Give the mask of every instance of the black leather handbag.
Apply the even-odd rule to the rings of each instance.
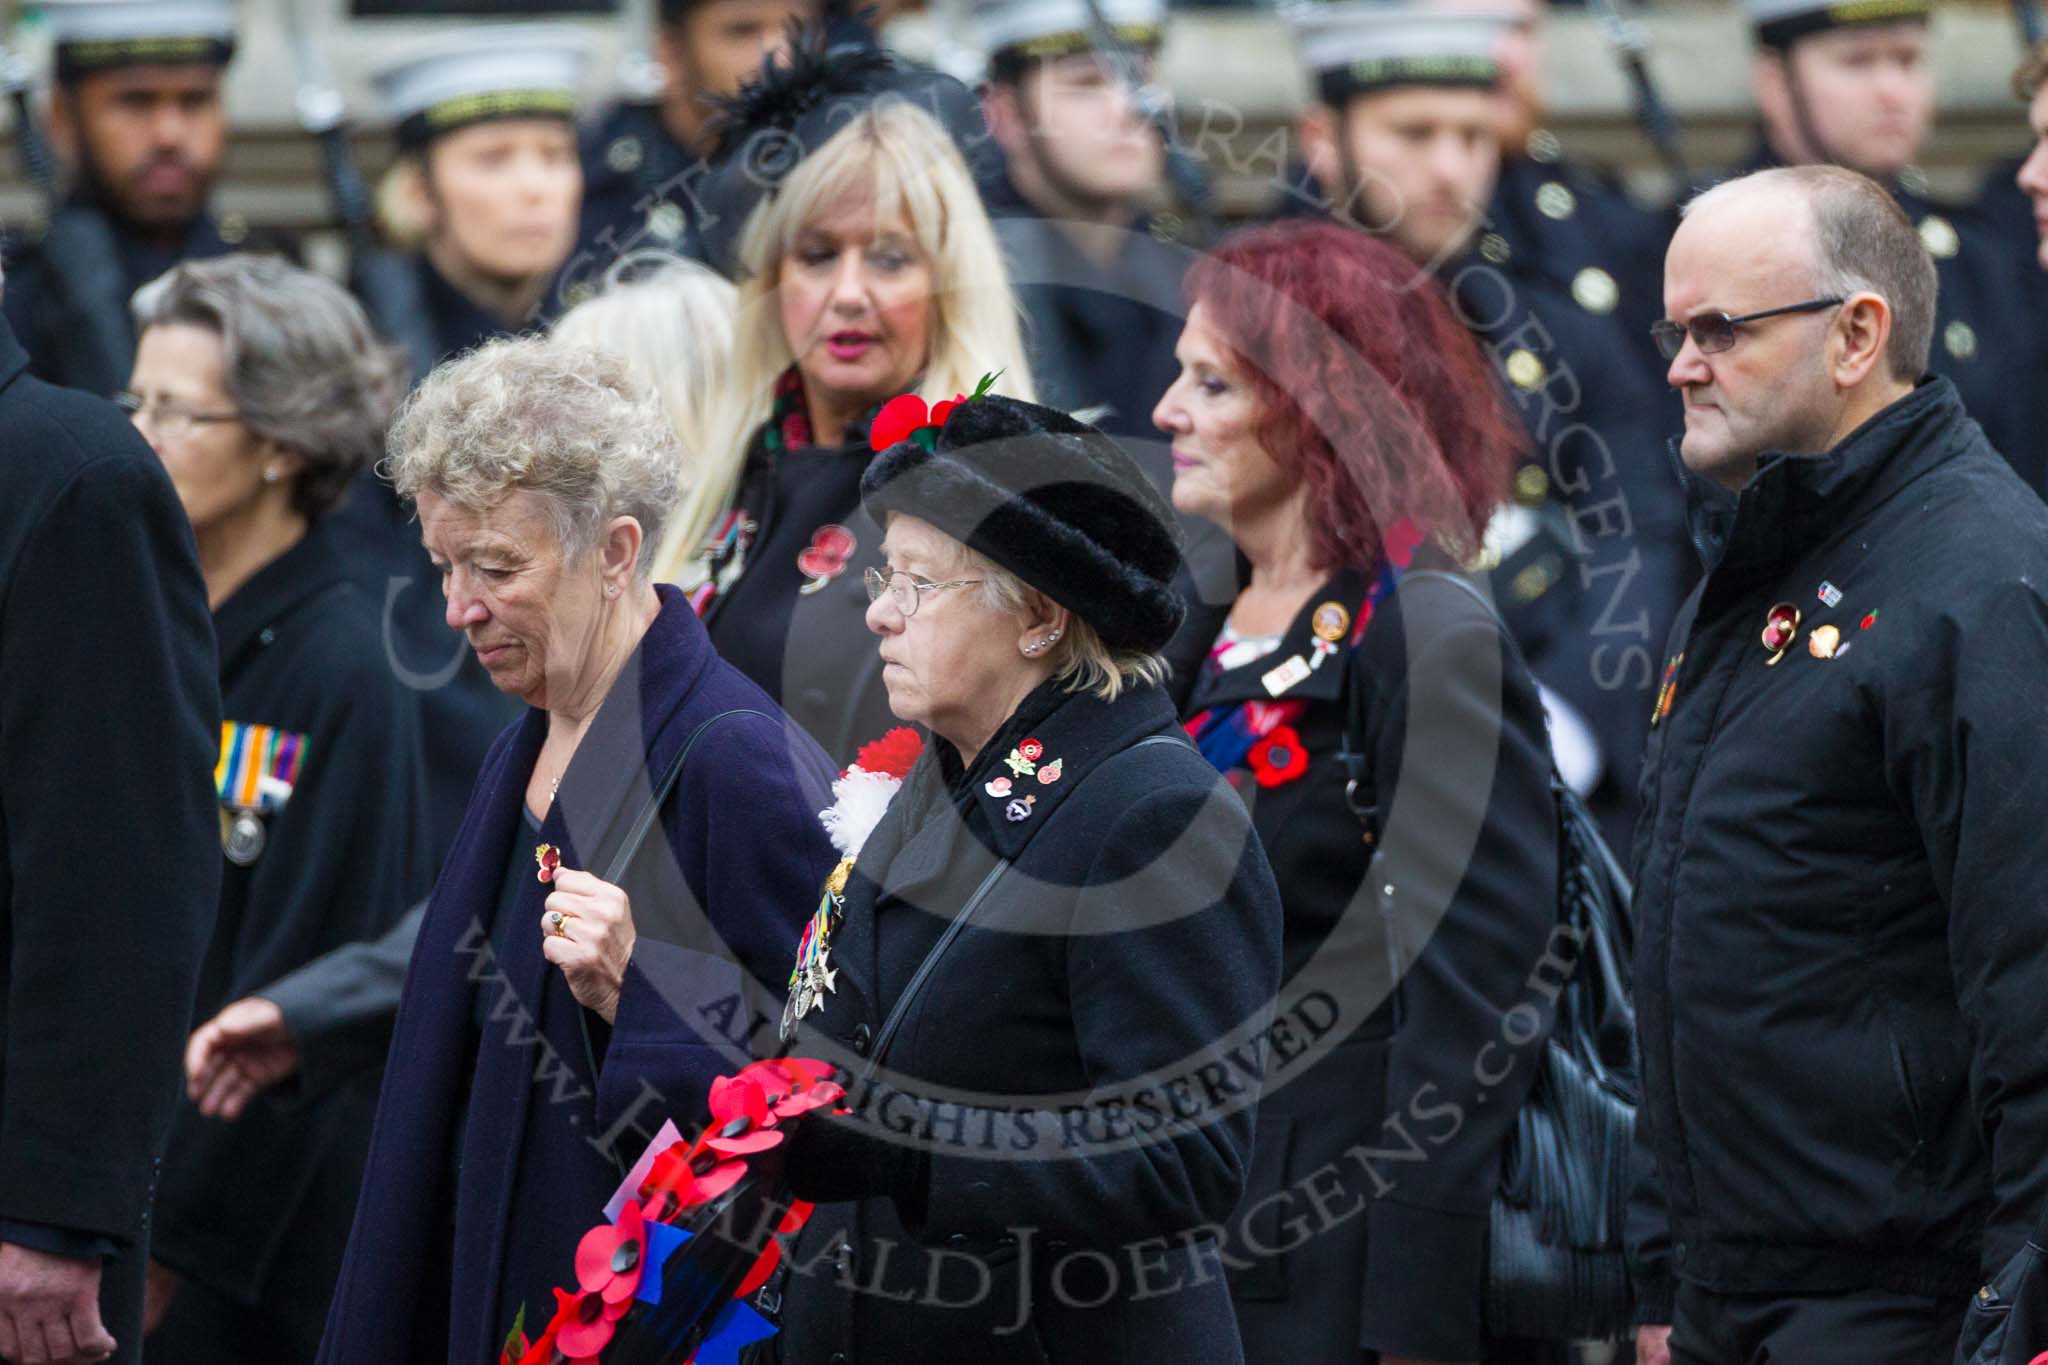
[[[1488,1259],[1483,1301],[1485,1330],[1489,1336],[1558,1341],[1618,1338],[1630,1332],[1632,1300],[1625,1260],[1624,1230],[1636,1109],[1635,1024],[1630,989],[1629,882],[1585,806],[1552,766],[1551,783],[1558,835],[1557,919],[1577,945],[1574,964],[1557,997],[1554,1030],[1544,1049],[1534,1082],[1503,1152],[1501,1179],[1491,1207]],[[1356,788],[1370,785],[1368,730],[1361,689],[1351,688],[1344,756]],[[1474,584],[1454,574],[1417,570],[1404,580],[1440,579],[1470,594],[1496,623],[1514,665],[1527,669],[1496,610]],[[1371,834],[1374,810],[1353,804]]]

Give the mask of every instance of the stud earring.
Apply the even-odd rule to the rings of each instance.
[[[608,584],[605,588],[605,594],[608,598],[617,596],[618,591],[616,584]]]

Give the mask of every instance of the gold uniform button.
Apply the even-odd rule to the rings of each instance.
[[[1555,555],[1546,555],[1517,574],[1509,587],[1516,602],[1525,604],[1537,600],[1559,581],[1563,572],[1563,562]]]
[[[1541,504],[1549,493],[1550,482],[1544,469],[1536,465],[1526,465],[1516,472],[1514,480],[1514,493],[1517,502],[1524,506],[1536,506]]]
[[[661,241],[672,243],[682,236],[685,225],[684,213],[675,203],[661,202],[649,210],[646,222],[649,233]]]
[[[1531,159],[1543,164],[1555,163],[1561,158],[1563,149],[1560,139],[1552,132],[1546,128],[1538,128],[1530,134],[1526,144],[1526,150]]]
[[[1502,235],[1494,232],[1488,232],[1482,235],[1479,244],[1479,252],[1483,259],[1494,265],[1505,265],[1512,256],[1510,244]]]
[[[1598,267],[1585,267],[1575,276],[1572,283],[1572,294],[1577,303],[1591,313],[1604,314],[1611,313],[1618,304],[1619,292],[1617,283],[1609,273]]]
[[[1536,191],[1535,202],[1539,212],[1552,219],[1561,221],[1570,218],[1576,210],[1576,197],[1568,187],[1557,181],[1547,181]]]
[[[639,168],[644,159],[644,150],[639,139],[632,136],[622,136],[611,142],[606,148],[605,163],[612,171],[622,174],[629,173]]]
[[[1968,361],[1974,358],[1978,349],[1978,339],[1974,330],[1967,322],[1957,320],[1949,323],[1943,333],[1944,346],[1952,358],[1959,361]]]
[[[1542,386],[1548,372],[1542,361],[1532,352],[1526,349],[1518,349],[1509,354],[1504,363],[1504,370],[1508,379],[1520,389],[1533,392]]]
[[[1922,241],[1931,256],[1937,259],[1948,259],[1957,256],[1960,245],[1959,236],[1952,224],[1942,216],[1930,214],[1919,222],[1918,231]]]
[[[243,215],[231,213],[223,216],[218,223],[218,233],[223,242],[231,246],[241,245],[249,236],[249,226]]]
[[[1901,169],[1896,178],[1900,188],[1909,195],[1924,196],[1928,192],[1929,184],[1925,172],[1919,167],[1910,165]]]

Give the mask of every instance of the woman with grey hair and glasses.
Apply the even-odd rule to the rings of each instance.
[[[375,458],[400,385],[396,360],[374,338],[361,308],[337,286],[279,260],[240,255],[181,265],[137,293],[138,352],[123,405],[164,465],[191,524],[214,622],[224,719],[216,778],[224,880],[195,1004],[200,1018],[335,946],[377,934],[424,890],[430,873],[418,845],[416,710],[386,664],[376,607],[356,590],[322,523],[351,480]],[[230,1126],[202,1118],[198,1094],[181,1108],[164,1161],[153,1236],[146,1359],[181,1362],[311,1361],[335,1281],[373,1114],[376,1081],[367,1077],[300,1108],[258,1107]]]
[[[391,432],[393,482],[416,505],[421,537],[441,575],[448,614],[496,685],[528,708],[492,747],[427,910],[401,1003],[364,1190],[321,1358],[397,1365],[494,1360],[523,1307],[528,1323],[547,1321],[576,1248],[663,1117],[694,1121],[715,1078],[744,1067],[782,1007],[776,986],[833,855],[819,820],[834,774],[821,752],[760,689],[719,658],[684,595],[650,572],[679,487],[677,437],[659,405],[614,355],[535,339],[503,339],[439,367],[412,396]]]

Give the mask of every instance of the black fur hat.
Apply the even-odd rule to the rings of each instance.
[[[880,523],[891,511],[923,519],[998,564],[1087,622],[1111,647],[1155,651],[1165,646],[1184,618],[1185,606],[1172,584],[1181,564],[1180,537],[1168,504],[1132,459],[1109,436],[1054,409],[991,393],[959,403],[951,410],[930,449],[916,440],[904,439],[877,453],[861,480],[864,507]]]
[[[895,53],[870,45],[834,41],[813,25],[798,28],[787,56],[764,62],[758,79],[746,85],[738,96],[717,102],[719,111],[711,130],[717,146],[701,197],[699,236],[709,263],[735,281],[745,272],[738,258],[739,236],[754,208],[777,192],[788,174],[863,111],[886,99],[899,99],[929,113],[951,137],[978,184],[990,173],[990,159],[999,156],[975,94],[959,81],[938,71],[913,65]]]

